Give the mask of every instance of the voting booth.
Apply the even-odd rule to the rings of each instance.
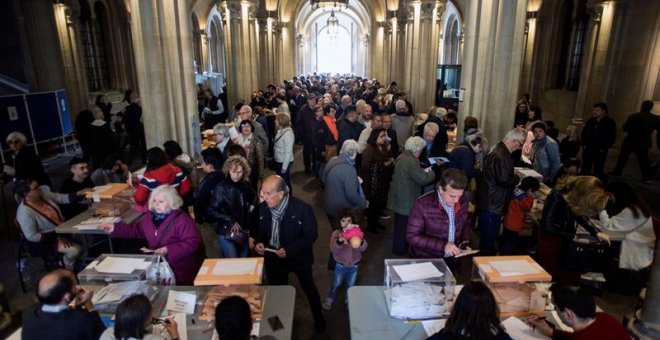
[[[397,319],[411,320],[436,319],[449,314],[451,305],[454,299],[454,292],[456,281],[443,259],[385,259],[385,296],[390,316]]]

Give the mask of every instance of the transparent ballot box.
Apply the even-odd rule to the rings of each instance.
[[[156,262],[158,256],[152,255],[137,255],[107,254],[103,254],[93,261],[83,270],[78,274],[78,278],[81,282],[87,284],[126,281],[145,280],[148,272]]]
[[[434,319],[449,314],[449,310],[454,298],[454,292],[456,280],[444,261],[440,259],[386,259],[384,276],[385,296],[391,318],[411,320]]]
[[[516,316],[520,317],[533,315],[544,316],[550,283],[552,278],[544,269],[529,256],[494,256],[490,257],[473,257],[472,279],[481,280],[489,286],[497,300],[501,318]]]

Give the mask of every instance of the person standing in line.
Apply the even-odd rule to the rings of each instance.
[[[604,165],[607,158],[608,151],[616,140],[616,123],[608,114],[608,107],[606,103],[599,102],[593,105],[592,116],[587,121],[581,133],[582,155],[582,164],[581,175],[594,175],[603,181],[605,180]]]
[[[620,176],[626,164],[631,153],[635,153],[641,169],[643,181],[648,183],[653,177],[652,169],[648,155],[648,152],[652,145],[651,136],[654,131],[658,131],[656,144],[660,147],[660,117],[652,113],[653,101],[646,100],[642,103],[640,112],[631,114],[621,128],[627,133],[623,140],[621,150],[618,157],[616,166],[611,175]]]

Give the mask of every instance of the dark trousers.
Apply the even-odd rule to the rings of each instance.
[[[286,183],[289,188],[291,195],[292,193],[292,185],[290,179],[290,172],[294,162],[290,162],[289,166],[287,167],[287,171],[283,173],[282,172],[283,163],[277,162],[273,162],[274,164],[274,169],[275,173],[284,179]]]
[[[502,215],[494,212],[488,211],[484,209],[479,209],[479,221],[478,223],[481,235],[479,250],[480,248],[480,255],[487,256],[491,256],[496,254],[495,243],[498,236],[501,223]]]
[[[304,139],[303,148],[303,153],[304,165],[305,171],[310,171],[312,168],[313,157],[314,147],[314,143],[313,139],[306,138]]]
[[[314,281],[311,267],[300,269],[293,271],[282,270],[279,268],[272,268],[275,266],[268,266],[266,272],[267,277],[270,285],[288,285],[288,275],[291,271],[296,275],[301,286],[310,304],[311,310],[316,324],[317,323],[324,320],[322,312],[321,302],[319,293]]]
[[[607,158],[608,153],[608,149],[601,149],[586,147],[584,146],[582,156],[583,160],[581,173],[584,175],[588,175],[592,174],[602,180],[605,178],[604,171],[604,165]]]
[[[641,170],[643,179],[648,179],[652,178],[652,173],[650,161],[648,155],[648,148],[635,147],[623,144],[617,160],[617,164],[614,173],[616,174],[620,174],[625,166],[631,153],[634,153],[639,163]]]
[[[503,227],[500,246],[500,255],[515,255],[519,238],[519,232],[513,231]]]
[[[393,244],[393,253],[399,256],[404,256],[408,254],[408,246],[406,236],[408,216],[395,213],[394,216]]]

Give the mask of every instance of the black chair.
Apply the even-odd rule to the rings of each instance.
[[[25,285],[24,271],[27,269],[27,261],[31,258],[39,258],[43,261],[45,270],[48,271],[58,268],[64,268],[63,256],[57,250],[57,241],[56,236],[54,242],[48,242],[48,241],[38,244],[36,244],[27,240],[24,235],[17,220],[15,220],[14,223],[19,232],[20,237],[16,259],[16,267],[22,290],[25,294],[27,291]]]

